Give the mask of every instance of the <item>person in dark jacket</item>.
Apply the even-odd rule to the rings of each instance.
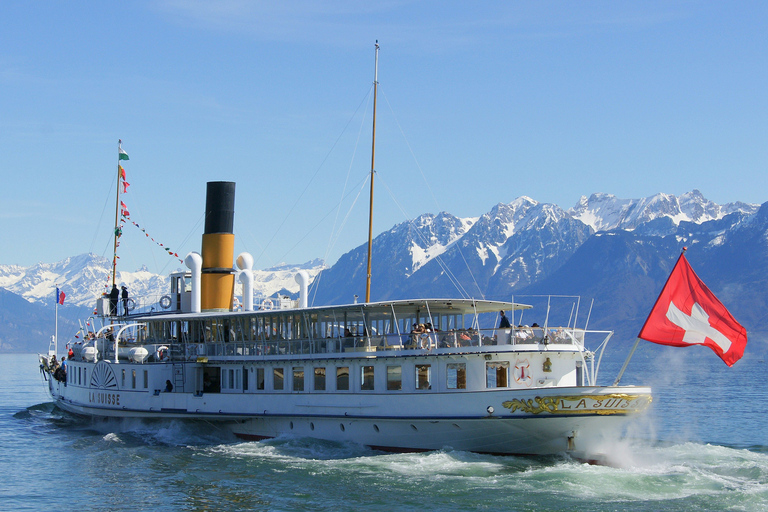
[[[128,308],[128,292],[127,288],[125,285],[121,286],[122,291],[121,292],[121,297],[123,305],[123,316],[127,316],[129,311]]]
[[[114,284],[109,296],[110,298],[110,316],[117,316],[117,307],[120,293],[116,285]]]
[[[499,329],[508,328],[512,327],[511,326],[509,320],[505,315],[505,313],[502,309],[500,312],[501,321],[500,319]]]

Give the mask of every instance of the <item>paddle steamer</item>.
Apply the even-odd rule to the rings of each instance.
[[[600,358],[613,333],[576,327],[577,307],[564,325],[550,325],[547,313],[542,326],[523,326],[520,319],[532,306],[515,302],[440,298],[370,302],[370,280],[364,302],[329,306],[308,305],[309,278],[304,271],[295,275],[300,289],[298,300],[280,297],[254,303],[252,257],[245,252],[234,259],[234,182],[208,183],[205,225],[201,254],[191,252],[184,260],[188,270],[172,273],[168,294],[154,300],[133,296],[127,312],[107,296],[100,298],[95,311],[103,326],[89,328],[86,338],[73,344],[64,375],[54,378],[51,355],[40,355],[50,393],[58,407],[78,415],[113,418],[172,418],[221,422],[241,438],[257,440],[289,435],[358,443],[383,450],[414,451],[449,448],[487,453],[536,455],[569,452],[588,458],[601,451],[602,439],[617,437],[628,420],[650,406],[651,390],[646,387],[597,385]],[[499,325],[500,311],[506,312],[519,327]],[[236,279],[242,284],[242,298],[235,300]]]

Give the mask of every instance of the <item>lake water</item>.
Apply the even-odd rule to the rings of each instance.
[[[94,422],[73,418],[53,408],[34,355],[0,355],[0,510],[34,510],[174,510],[383,511],[398,510],[641,511],[768,510],[768,428],[765,413],[768,402],[768,366],[762,356],[749,354],[731,369],[704,348],[670,349],[644,344],[624,376],[623,384],[646,384],[654,386],[654,402],[649,414],[630,429],[628,438],[605,448],[612,466],[587,465],[566,457],[530,458],[490,456],[448,450],[419,454],[383,454],[359,446],[289,438],[260,442],[241,442],[211,425],[197,423],[128,421]],[[602,381],[612,381],[622,361],[603,362]]]

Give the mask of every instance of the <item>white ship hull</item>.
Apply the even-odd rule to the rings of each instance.
[[[541,455],[570,452],[586,459],[599,452],[602,440],[619,438],[629,419],[646,409],[651,401],[651,390],[643,387],[556,386],[556,380],[545,381],[545,387],[526,387],[532,380],[510,383],[509,387],[488,389],[485,382],[473,382],[478,389],[449,389],[444,387],[445,365],[464,360],[471,373],[482,372],[487,361],[535,361],[544,354],[555,361],[572,359],[574,352],[512,352],[509,346],[505,352],[492,351],[459,355],[428,354],[394,357],[349,357],[334,359],[304,359],[272,361],[224,362],[215,365],[227,372],[236,368],[252,379],[256,368],[330,368],[343,365],[352,369],[351,391],[305,389],[301,391],[265,389],[259,391],[252,383],[210,393],[195,389],[199,374],[214,363],[152,363],[70,362],[68,383],[49,379],[49,389],[60,408],[75,414],[94,417],[203,420],[220,422],[242,439],[258,440],[287,435],[357,443],[378,449],[394,451],[422,451],[448,448],[496,454]],[[387,390],[384,378],[374,382],[372,391],[355,391],[361,384],[354,379],[361,365],[373,365],[375,375],[383,376],[387,367],[397,363],[406,367],[429,362],[437,374],[429,390]],[[166,392],[162,388],[167,381],[177,382],[174,391]]]

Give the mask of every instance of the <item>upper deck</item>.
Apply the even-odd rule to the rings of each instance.
[[[507,328],[498,328],[500,310],[508,312],[513,322],[518,318],[515,314],[530,309],[530,305],[512,302],[463,299],[417,299],[303,308],[260,309],[254,311],[174,313],[130,317],[130,323],[114,324],[111,329],[116,333],[100,349],[103,358],[114,359],[116,347],[124,347],[118,354],[126,358],[129,347],[148,346],[147,362],[161,358],[156,349],[164,345],[167,349],[165,356],[177,360],[195,360],[202,357],[216,360],[289,358],[293,359],[421,355],[425,353],[445,355],[495,351],[538,351],[542,350],[583,351],[586,336],[592,332],[598,343],[611,336],[609,331],[586,331],[573,326],[523,325]]]

